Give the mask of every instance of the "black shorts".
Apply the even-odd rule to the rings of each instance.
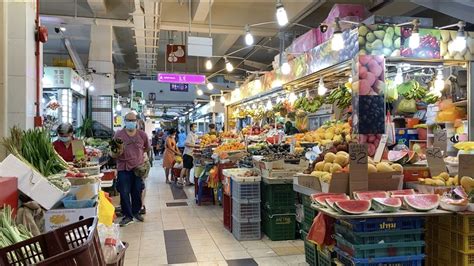
[[[193,157],[187,154],[184,154],[183,157],[183,167],[186,169],[192,169],[194,165],[193,164]]]

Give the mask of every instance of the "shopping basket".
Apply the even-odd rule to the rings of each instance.
[[[60,266],[88,266],[92,265],[97,266],[105,266],[105,263],[97,230],[97,218],[88,218],[72,224],[59,228],[55,230],[32,238],[15,244],[0,250],[0,266],[21,265]]]

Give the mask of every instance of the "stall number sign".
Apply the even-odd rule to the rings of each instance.
[[[367,144],[349,144],[350,165],[350,169],[349,176],[350,180],[349,187],[351,195],[353,191],[368,191],[368,159]]]
[[[436,176],[443,172],[446,172],[446,167],[442,150],[438,147],[434,147],[432,148],[428,148],[426,151],[426,155],[427,161],[431,176]]]
[[[441,129],[443,130],[439,130],[434,133],[434,138],[433,147],[439,147],[443,152],[443,154],[446,154],[447,146],[447,133],[445,129]]]

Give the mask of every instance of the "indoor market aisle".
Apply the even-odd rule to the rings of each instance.
[[[129,243],[129,247],[126,253],[125,266],[178,264],[189,265],[305,265],[304,244],[302,240],[272,242],[265,235],[262,240],[254,241],[238,241],[223,226],[223,212],[222,207],[209,205],[197,206],[194,200],[194,187],[184,188],[188,199],[183,199],[178,190],[173,192],[170,186],[164,182],[164,172],[161,164],[156,161],[147,181],[147,193],[145,201],[147,210],[144,223],[136,222],[126,227],[121,229],[122,240]]]

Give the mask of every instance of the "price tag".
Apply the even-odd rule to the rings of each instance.
[[[472,176],[474,172],[474,155],[472,154],[459,154],[459,167],[458,174],[459,178],[463,177],[464,176]]]
[[[84,149],[84,142],[81,140],[72,140],[71,142],[74,158],[78,160],[84,158],[85,156]]]
[[[438,147],[434,147],[432,148],[427,148],[426,153],[427,161],[431,176],[436,176],[443,172],[447,172],[443,154],[442,150]]]
[[[353,191],[368,191],[368,159],[367,144],[349,144],[350,165],[349,180],[349,186],[351,195]]]
[[[439,130],[434,133],[434,138],[433,147],[439,147],[446,155],[447,145],[447,133],[445,129],[441,129],[443,130]]]
[[[387,143],[388,135],[384,134],[385,135],[382,135],[379,145],[377,148],[376,152],[374,156],[374,161],[376,162],[380,162],[385,148]]]

